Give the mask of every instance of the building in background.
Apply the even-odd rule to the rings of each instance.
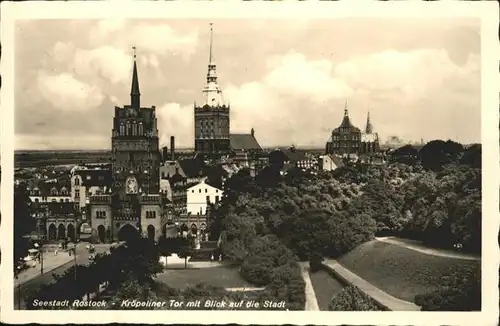
[[[341,158],[337,156],[330,154],[326,154],[328,155],[324,155],[320,156],[318,161],[320,170],[327,171],[333,171],[343,166],[344,164]]]
[[[76,210],[84,209],[90,202],[90,197],[96,195],[111,194],[112,179],[111,166],[109,163],[108,165],[98,166],[87,165],[81,166],[76,166],[70,171],[71,189],[71,200],[74,204]]]
[[[230,107],[223,102],[222,92],[218,84],[217,79],[216,64],[215,64],[212,50],[213,40],[213,29],[210,25],[210,41],[208,70],[205,87],[203,89],[204,103],[200,106],[194,105],[195,137],[195,151],[199,153],[208,154],[226,154],[229,152],[230,142]]]
[[[217,203],[222,199],[223,191],[206,183],[203,181],[187,189],[186,193],[187,197],[187,214],[205,216],[207,212],[207,208],[210,203]]]
[[[282,151],[283,155],[284,163],[284,170],[287,170],[291,168],[298,168],[302,170],[312,170],[317,168],[317,160],[312,156],[310,156],[292,146],[289,148]]]
[[[373,127],[370,120],[370,116],[368,112],[366,130],[363,132],[351,123],[346,102],[343,119],[339,127],[333,129],[331,136],[326,145],[325,154],[337,154],[341,155],[352,154],[371,154],[379,151],[379,139],[378,134],[373,131]]]

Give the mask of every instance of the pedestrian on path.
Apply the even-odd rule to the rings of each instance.
[[[54,252],[55,254],[56,257],[58,253],[58,251],[57,247]]]

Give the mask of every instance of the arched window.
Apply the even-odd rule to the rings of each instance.
[[[137,134],[137,124],[134,122],[132,126],[132,133],[135,137]]]
[[[121,123],[120,126],[120,130],[119,134],[122,135],[126,134],[125,133],[125,127],[123,123]]]
[[[144,134],[143,126],[142,122],[140,123],[139,124],[139,128],[138,132],[139,136],[143,136]]]
[[[58,192],[56,188],[52,188],[51,191],[51,195],[53,196],[57,196],[58,194]]]
[[[79,177],[77,176],[74,181],[74,185],[77,186],[79,186],[80,182]]]
[[[126,125],[126,131],[125,133],[127,136],[131,134],[131,127],[130,122],[127,122]]]

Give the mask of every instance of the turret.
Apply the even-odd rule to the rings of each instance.
[[[366,134],[370,134],[373,133],[373,127],[370,120],[370,111],[368,111],[367,115],[367,119],[365,132]]]

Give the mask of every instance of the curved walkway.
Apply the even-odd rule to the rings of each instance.
[[[376,240],[387,243],[396,245],[412,250],[426,254],[431,255],[449,258],[469,260],[481,260],[481,258],[475,255],[459,252],[455,252],[450,250],[431,248],[425,246],[421,244],[417,241],[402,239],[395,237],[377,237]]]
[[[300,262],[299,264],[301,268],[302,276],[305,283],[305,294],[306,298],[305,309],[307,311],[320,311],[319,307],[315,293],[309,274],[309,263],[307,262]]]
[[[347,283],[356,286],[363,292],[379,303],[382,306],[391,311],[420,311],[420,307],[413,303],[399,299],[383,291],[355,274],[341,265],[335,259],[328,259],[323,263],[329,268],[340,278]]]

